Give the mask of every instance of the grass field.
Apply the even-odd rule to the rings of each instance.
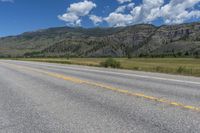
[[[175,74],[188,75],[200,77],[200,59],[188,58],[134,58],[130,59],[124,58],[115,58],[115,60],[119,61],[122,69],[136,70],[141,71],[155,72],[166,73]],[[85,65],[92,66],[96,66],[100,67],[101,62],[105,61],[108,58],[72,58],[68,59],[64,58],[21,58],[16,60],[35,61],[46,62],[55,63],[70,64]]]

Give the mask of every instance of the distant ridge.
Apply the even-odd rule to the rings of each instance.
[[[32,32],[27,32],[20,35],[0,38],[0,57],[45,57],[49,56],[54,57],[66,56],[87,57],[107,57],[109,56],[114,57],[137,56],[144,57],[153,56],[151,57],[170,56],[200,56],[200,22],[191,23],[176,25],[166,25],[158,27],[152,25],[146,24],[142,24],[124,27],[110,28],[85,28],[79,27],[75,28],[71,27],[61,27],[45,29],[40,30]]]

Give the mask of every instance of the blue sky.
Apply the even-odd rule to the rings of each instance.
[[[150,23],[155,25],[170,24],[176,24],[188,22],[200,21],[200,0],[0,0],[0,36],[16,35],[28,31],[32,31],[46,28],[51,27],[66,26],[81,26],[85,27],[104,26],[113,26],[111,27],[131,25],[141,23]]]

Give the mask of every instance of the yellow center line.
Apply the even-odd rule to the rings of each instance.
[[[137,93],[127,90],[114,87],[100,83],[98,83],[91,81],[82,80],[77,78],[64,75],[57,73],[46,71],[40,69],[32,68],[24,66],[14,65],[15,64],[5,63],[14,66],[21,69],[24,69],[37,72],[53,77],[76,83],[81,84],[85,84],[102,88],[123,94],[136,97],[161,103],[164,103],[173,106],[178,107],[189,110],[196,111],[200,112],[200,108],[198,107],[187,105],[180,103],[172,101],[165,99],[158,98],[153,96],[149,96],[141,93]],[[1,61],[0,63],[2,63]]]

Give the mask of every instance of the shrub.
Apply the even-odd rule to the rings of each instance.
[[[133,55],[129,54],[127,55],[128,59],[131,59],[133,57],[131,56]]]
[[[177,68],[177,73],[184,74],[189,74],[189,75],[193,74],[193,69],[192,68],[188,68],[181,66]]]
[[[186,69],[187,68],[181,66],[177,68],[177,72],[179,73],[183,73]]]
[[[137,67],[133,67],[134,70],[139,70],[140,68],[136,66]]]
[[[159,66],[158,66],[156,67],[155,68],[156,72],[162,72],[163,71],[163,67]]]
[[[119,62],[112,58],[110,58],[105,61],[100,63],[100,65],[107,68],[107,67],[116,68],[120,68],[121,65],[120,62]]]

